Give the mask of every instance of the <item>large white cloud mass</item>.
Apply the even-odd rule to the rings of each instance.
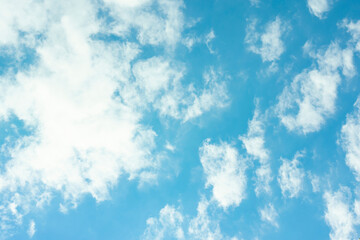
[[[156,134],[151,126],[142,124],[141,120],[148,110],[183,121],[188,121],[213,108],[226,106],[228,100],[225,83],[221,82],[222,75],[211,68],[204,73],[204,89],[196,89],[192,86],[185,86],[181,81],[185,71],[183,65],[175,61],[170,54],[181,41],[185,22],[183,14],[184,2],[175,0],[99,1],[82,0],[76,1],[21,1],[2,1],[0,12],[0,47],[18,62],[17,67],[0,76],[0,122],[11,122],[14,118],[23,123],[25,129],[29,134],[8,139],[2,146],[2,154],[8,158],[0,174],[0,191],[1,203],[0,210],[1,226],[3,234],[15,223],[21,223],[22,216],[31,210],[33,206],[41,207],[50,201],[54,192],[60,192],[64,198],[63,211],[68,207],[75,206],[83,194],[91,194],[98,202],[107,199],[111,188],[115,185],[121,175],[141,181],[156,177],[156,171],[159,167],[156,146]],[[164,48],[164,54],[139,60],[144,45]],[[30,51],[33,55],[33,61],[28,65],[20,63]]]

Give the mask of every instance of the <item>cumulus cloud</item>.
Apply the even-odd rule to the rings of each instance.
[[[146,59],[138,60],[144,45],[162,47],[166,53],[173,50],[181,41],[184,25],[183,2],[174,0],[98,1],[80,0],[75,2],[41,1],[7,1],[0,11],[0,30],[8,34],[0,35],[0,46],[11,48],[18,54],[24,54],[18,45],[25,45],[35,53],[29,67],[7,72],[0,76],[0,122],[10,122],[15,119],[23,124],[28,133],[11,142],[6,142],[0,147],[9,159],[0,173],[0,213],[2,229],[10,229],[13,224],[20,224],[22,217],[34,207],[43,207],[51,201],[54,192],[63,196],[62,211],[66,212],[69,207],[75,207],[84,195],[89,194],[99,202],[109,198],[109,192],[117,183],[120,176],[128,176],[129,180],[136,179],[141,182],[156,178],[157,170],[161,165],[155,142],[157,135],[151,126],[142,123],[142,119],[149,109],[183,121],[197,117],[213,108],[226,106],[226,86],[216,71],[206,71],[204,75],[204,88],[199,90],[192,86],[184,86],[180,81],[185,71],[181,63],[177,64],[168,54],[161,56],[151,56]],[[116,36],[119,41],[106,41],[108,36]],[[98,15],[100,9],[108,11],[110,15]],[[129,38],[135,32],[136,38]]]
[[[257,176],[255,192],[258,195],[263,192],[267,193],[271,193],[270,182],[272,181],[271,170],[269,160],[269,151],[265,148],[264,129],[264,125],[262,117],[259,112],[258,108],[256,108],[253,117],[251,121],[249,121],[247,134],[243,136],[239,136],[239,138],[242,142],[244,147],[249,155],[260,162],[260,167],[256,171],[256,178]]]
[[[295,131],[304,134],[317,131],[321,128],[327,118],[333,115],[336,109],[337,90],[341,81],[340,70],[346,77],[351,77],[355,74],[355,70],[352,57],[353,53],[351,48],[341,49],[338,43],[334,42],[324,52],[320,51],[314,56],[317,62],[317,66],[309,69],[306,69],[295,77],[289,86],[286,86],[281,94],[278,98],[279,101],[276,107],[276,111],[281,121],[289,131]]]
[[[282,38],[281,40],[283,34],[286,30],[286,24],[278,17],[273,21],[268,23],[265,30],[262,34],[256,31],[258,25],[256,20],[251,21],[247,27],[246,32],[245,43],[249,45],[249,50],[254,53],[259,54],[261,57],[263,62],[268,61],[272,61],[279,60],[280,57],[285,50],[284,44]]]
[[[245,192],[247,180],[245,174],[246,166],[245,159],[240,156],[236,148],[229,144],[224,142],[218,144],[211,144],[208,138],[199,149],[200,159],[206,178],[206,187],[212,187],[213,198],[215,199],[220,206],[226,209],[231,206],[238,206],[245,197]]]
[[[308,0],[307,2],[310,13],[323,20],[325,13],[329,11],[331,7],[331,0]]]
[[[333,240],[354,239],[358,236],[355,236],[355,231],[354,227],[356,223],[355,221],[355,217],[350,207],[350,196],[349,198],[350,193],[348,188],[342,188],[336,192],[327,192],[323,195],[326,205],[325,217],[326,223],[331,227],[330,238]]]
[[[176,209],[171,206],[167,205],[162,209],[161,209],[159,214],[159,218],[155,218],[153,217],[146,220],[147,227],[141,239],[148,240],[155,240],[170,239],[168,238],[175,239],[184,239],[184,232],[182,226],[183,221],[183,217],[181,213]]]
[[[270,202],[269,204],[264,207],[264,208],[259,210],[261,219],[262,221],[267,222],[276,227],[277,229],[279,226],[277,221],[278,215],[278,214],[276,210],[272,204]]]
[[[300,167],[300,163],[297,159],[303,156],[300,154],[296,154],[293,160],[292,161],[284,159],[282,159],[282,164],[279,169],[278,176],[278,182],[280,186],[283,196],[291,198],[297,197],[302,189],[303,187],[303,183],[305,175],[304,170]]]
[[[359,96],[354,106],[354,111],[347,115],[346,122],[342,127],[341,132],[341,142],[342,146],[346,153],[346,163],[354,173],[357,181],[360,181],[360,98]]]

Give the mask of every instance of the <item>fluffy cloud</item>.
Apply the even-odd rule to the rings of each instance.
[[[342,146],[346,153],[346,163],[353,171],[357,180],[360,181],[360,96],[354,105],[355,109],[354,109],[353,113],[347,115],[346,122],[342,127],[341,132],[341,140]]]
[[[95,11],[88,2],[81,2],[87,6],[83,8],[79,1],[73,6],[60,5],[67,14],[58,20],[48,24],[48,29],[41,44],[35,48],[38,60],[29,70],[21,71],[11,76],[4,75],[1,79],[2,90],[1,97],[1,118],[4,122],[15,117],[24,123],[26,129],[30,130],[32,135],[20,137],[16,143],[5,147],[10,158],[0,176],[0,189],[3,207],[14,203],[14,194],[19,194],[15,209],[19,213],[26,214],[30,206],[39,203],[43,194],[54,191],[59,191],[63,194],[65,201],[75,205],[83,194],[90,194],[100,202],[108,197],[108,190],[115,185],[119,176],[124,173],[128,173],[130,178],[135,178],[145,169],[154,166],[155,160],[150,153],[154,147],[155,132],[148,127],[139,124],[141,115],[129,106],[113,96],[116,91],[121,92],[122,80],[129,78],[130,64],[139,51],[136,44],[121,43],[117,44],[106,44],[101,41],[91,40],[90,36],[97,32],[98,22],[94,20]]]
[[[286,24],[284,24],[278,16],[274,21],[267,23],[264,33],[261,34],[256,31],[257,25],[257,21],[255,20],[250,23],[247,27],[246,32],[245,42],[249,45],[249,50],[261,56],[263,62],[268,61],[274,61],[279,59],[281,55],[285,50],[284,44],[281,38],[283,33],[286,31]]]
[[[296,131],[305,134],[319,130],[325,122],[326,118],[334,114],[336,108],[335,104],[337,96],[337,90],[341,81],[341,77],[339,71],[341,70],[343,74],[348,77],[352,77],[355,73],[352,56],[353,52],[351,48],[341,49],[338,43],[333,43],[323,52],[319,52],[313,55],[317,61],[317,66],[303,71],[294,78],[290,85],[285,87],[282,93],[278,98],[279,102],[275,108],[281,121],[289,131]]]
[[[0,30],[7,33],[0,36],[0,45],[13,50],[18,55],[24,54],[22,46],[32,49],[34,55],[29,67],[23,67],[0,76],[0,122],[10,122],[14,119],[22,123],[28,134],[6,142],[1,146],[2,152],[8,159],[0,174],[0,213],[2,234],[14,224],[20,224],[23,215],[27,214],[34,206],[41,208],[50,202],[54,193],[60,193],[65,200],[60,209],[66,213],[67,207],[75,207],[83,195],[89,194],[99,202],[109,198],[109,192],[117,183],[119,177],[125,175],[131,180],[145,181],[155,178],[160,164],[155,144],[156,134],[150,126],[140,123],[148,109],[153,109],[164,115],[184,121],[197,117],[215,107],[224,107],[227,100],[226,86],[215,70],[206,71],[204,75],[204,88],[199,90],[191,86],[183,86],[180,80],[185,71],[181,64],[174,61],[169,53],[181,42],[184,22],[182,1],[168,0],[107,1],[102,2],[85,0],[73,2],[43,1],[6,1],[6,6],[0,10]],[[144,44],[164,48],[165,56],[152,56],[146,59],[138,60]],[[98,15],[99,10],[108,11],[110,15]],[[135,32],[137,37],[127,39]],[[108,41],[109,36],[119,40]]]
[[[172,238],[179,239],[184,239],[184,232],[182,228],[183,218],[182,214],[172,206],[167,205],[162,209],[160,211],[159,218],[149,218],[146,223],[147,227],[142,238],[142,239],[147,240],[147,239],[152,240],[159,240]]]
[[[297,197],[302,189],[303,187],[303,183],[305,175],[304,170],[300,167],[300,163],[297,159],[303,155],[299,154],[296,154],[293,160],[291,161],[284,159],[282,159],[282,164],[279,169],[278,178],[278,180],[283,196],[291,198]]]
[[[260,167],[256,170],[256,174],[257,178],[255,191],[257,195],[263,192],[267,193],[271,193],[270,183],[272,179],[270,166],[269,161],[269,151],[264,147],[265,142],[264,137],[264,126],[262,117],[259,115],[259,111],[256,107],[253,118],[249,123],[248,130],[247,134],[238,138],[242,141],[244,147],[249,155],[260,162]]]
[[[355,233],[354,224],[355,226],[355,217],[350,208],[349,203],[350,199],[349,198],[349,189],[345,188],[342,188],[336,192],[327,192],[323,195],[326,205],[325,220],[331,229],[330,238],[333,240],[354,239],[356,238]]]
[[[270,203],[267,205],[262,209],[260,209],[260,216],[262,221],[267,222],[274,226],[278,228],[279,226],[277,221],[278,215],[277,211],[271,203]]]
[[[312,14],[321,19],[324,18],[324,14],[330,10],[331,4],[331,0],[309,0],[307,1],[309,10]]]
[[[210,139],[206,139],[199,150],[200,154],[200,160],[206,176],[206,187],[212,186],[213,197],[221,207],[226,208],[230,206],[238,206],[245,197],[245,192],[247,180],[245,175],[246,165],[245,160],[239,154],[236,148],[227,143],[223,142],[218,145],[210,143]]]

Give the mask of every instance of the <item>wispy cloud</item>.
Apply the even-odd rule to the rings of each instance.
[[[301,163],[297,159],[303,156],[300,154],[295,154],[294,159],[290,161],[291,160],[282,159],[282,164],[279,169],[278,176],[278,182],[280,186],[283,196],[291,198],[297,197],[303,188],[305,174],[304,170],[300,167]]]
[[[257,195],[261,194],[263,192],[267,193],[271,193],[270,183],[272,180],[271,169],[269,161],[269,150],[265,148],[264,129],[265,128],[263,120],[263,116],[261,116],[258,107],[255,110],[254,115],[252,119],[248,124],[248,130],[247,134],[239,137],[242,142],[244,147],[249,155],[260,162],[260,167],[256,171],[256,175],[257,177],[255,191]]]
[[[184,220],[181,212],[180,212],[172,206],[167,205],[161,209],[158,218],[150,217],[152,218],[147,219],[146,223],[147,227],[141,239],[148,240],[154,240],[170,239],[168,238],[175,239],[184,239],[184,233],[182,225]]]
[[[34,235],[36,231],[35,224],[35,223],[32,219],[29,224],[29,227],[27,232],[30,239],[31,238],[34,236]]]
[[[274,204],[269,203],[269,204],[264,207],[264,208],[259,210],[261,219],[262,221],[267,222],[272,225],[278,228],[279,226],[277,219],[278,218],[278,214],[276,210],[273,205]]]

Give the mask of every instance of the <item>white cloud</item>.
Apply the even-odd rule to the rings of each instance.
[[[143,44],[159,45],[164,44],[172,49],[181,39],[181,33],[184,27],[184,19],[182,11],[184,5],[182,1],[172,0],[158,0],[156,1],[152,0],[136,1],[133,3],[127,3],[133,1],[122,1],[106,0],[105,2],[110,12],[110,15],[114,18],[115,22],[109,27],[108,31],[119,36],[125,36],[130,33],[131,28],[137,29],[137,38],[140,43]],[[159,6],[158,9],[149,8],[149,5]]]
[[[174,152],[176,148],[174,148],[176,147],[168,142],[166,142],[165,148],[170,151],[173,152]]]
[[[346,28],[349,33],[351,34],[352,38],[352,42],[354,45],[354,50],[356,51],[360,51],[360,20],[356,21],[358,22],[349,21],[348,19],[344,19],[342,25],[342,26]]]
[[[132,93],[130,101],[139,106],[146,106],[150,103],[153,108],[159,111],[161,116],[168,116],[185,122],[198,117],[204,113],[213,109],[226,107],[228,104],[227,86],[220,71],[216,71],[211,67],[203,73],[204,84],[203,89],[197,89],[191,84],[187,87],[182,85],[181,80],[184,74],[184,70],[179,63],[173,63],[163,58],[155,57],[148,59],[136,62],[132,70],[136,79],[136,84],[135,89],[132,89]],[[135,86],[131,85],[130,88]]]
[[[16,45],[20,44],[22,40],[20,36],[20,31],[24,33],[28,37],[32,37],[37,34],[41,34],[46,26],[46,18],[49,16],[46,16],[45,6],[41,3],[36,1],[31,1],[22,0],[18,1],[2,1],[2,5],[0,11],[0,32],[2,33],[0,37],[0,45]]]
[[[211,30],[205,37],[205,41],[206,45],[208,48],[210,53],[213,54],[216,52],[212,49],[211,43],[215,38],[216,37],[214,32],[212,28]]]
[[[221,232],[219,224],[216,221],[212,220],[208,214],[209,202],[204,199],[199,202],[197,209],[197,216],[190,221],[189,226],[188,232],[189,232],[190,239],[207,240],[219,240],[223,239],[223,236]]]
[[[171,206],[167,205],[161,210],[158,218],[150,217],[152,218],[147,219],[147,226],[141,239],[153,239],[157,240],[168,239],[182,239],[205,240],[219,240],[226,239],[237,240],[237,237],[228,238],[230,237],[222,235],[218,219],[215,213],[217,208],[212,201],[202,198],[199,202],[197,208],[197,215],[194,217],[185,216],[178,210]],[[189,226],[186,230],[185,226]]]
[[[238,153],[237,149],[227,143],[223,142],[218,145],[210,143],[210,139],[207,139],[199,149],[200,159],[206,178],[206,187],[212,186],[213,197],[221,207],[226,209],[230,206],[238,206],[245,197],[245,192],[247,180],[245,175],[246,165],[245,160]]]
[[[27,232],[29,237],[32,238],[34,235],[36,231],[35,224],[35,223],[32,219],[29,224],[29,227]]]
[[[285,87],[282,93],[278,98],[279,102],[276,107],[276,111],[281,121],[289,131],[295,131],[304,134],[317,131],[321,128],[327,118],[333,115],[336,109],[335,104],[337,96],[337,90],[341,80],[339,72],[341,69],[344,76],[351,77],[355,74],[352,59],[352,53],[351,49],[341,50],[338,43],[332,43],[325,51],[317,53],[315,57],[317,61],[317,67],[306,69],[301,73],[296,76],[290,85]]]
[[[315,193],[320,191],[320,180],[319,176],[309,173],[308,172],[309,179],[310,177],[312,187],[312,191]]]
[[[260,3],[260,0],[250,0],[250,3],[252,6],[259,7]]]
[[[180,67],[179,69],[171,65],[170,61],[169,61],[161,57],[156,56],[151,58],[139,61],[135,63],[132,69],[134,75],[136,79],[136,84],[139,89],[144,92],[142,95],[145,95],[147,101],[144,101],[144,99],[138,99],[139,104],[143,104],[147,102],[151,103],[155,102],[159,98],[166,92],[171,88],[175,88],[181,83],[179,82],[183,75],[183,71]]]
[[[330,193],[332,192],[325,192],[324,197],[326,204],[325,220],[330,227],[331,228],[330,237],[333,240],[354,239],[356,238],[355,233],[354,224],[355,226],[355,219],[350,207],[349,206],[349,189],[345,188],[342,188],[336,192]]]
[[[278,214],[276,210],[272,204],[270,203],[267,205],[262,209],[260,209],[260,216],[262,221],[267,222],[276,227],[277,229],[279,226],[277,221],[278,215]]]
[[[217,108],[223,108],[229,105],[229,98],[227,94],[227,87],[225,81],[221,79],[223,77],[221,73],[216,71],[212,68],[211,68],[202,75],[205,81],[205,85],[201,92],[197,93],[193,90],[191,91],[191,95],[188,107],[184,110],[184,116],[183,120],[186,121],[195,118],[212,109]]]
[[[109,192],[117,183],[120,176],[128,176],[130,180],[153,181],[160,166],[159,154],[155,151],[155,142],[156,134],[150,126],[141,123],[143,116],[151,106],[162,114],[183,120],[192,119],[213,108],[225,106],[226,87],[215,72],[205,74],[205,89],[195,90],[192,86],[185,88],[180,82],[184,69],[176,64],[168,52],[181,41],[184,25],[182,1],[169,0],[101,1],[80,0],[75,2],[57,1],[5,1],[6,6],[0,9],[0,30],[9,34],[0,35],[0,45],[14,47],[17,54],[25,54],[16,46],[24,44],[35,52],[35,59],[30,68],[19,68],[17,73],[10,72],[0,77],[0,121],[9,121],[14,118],[23,122],[30,135],[21,137],[9,143],[5,142],[1,149],[6,150],[9,159],[0,175],[0,210],[1,228],[10,229],[12,224],[20,224],[22,217],[35,207],[41,208],[51,201],[53,192],[60,193],[65,200],[60,206],[61,211],[66,212],[69,208],[76,207],[81,198],[87,194],[93,196],[98,202],[109,198]],[[143,60],[138,59],[142,46],[148,44],[165,49],[165,56],[156,56]],[[115,21],[110,23],[106,17],[97,15],[99,9],[109,10]],[[114,34],[121,38],[121,41],[103,41],[100,36]],[[128,41],[128,37],[135,31],[137,38]],[[20,32],[26,35],[19,37]]]
[[[331,7],[331,0],[307,0],[309,10],[312,14],[321,19],[323,19],[325,14],[325,13],[329,11]]]
[[[272,61],[279,60],[280,57],[285,50],[284,44],[281,38],[283,33],[285,32],[287,28],[285,23],[278,17],[273,21],[268,23],[266,26],[265,32],[262,34],[256,31],[258,25],[256,20],[249,22],[251,23],[247,26],[246,33],[245,41],[249,46],[249,50],[257,54],[261,55],[261,57],[263,62],[268,61]]]
[[[259,112],[258,108],[256,108],[254,114],[253,119],[249,123],[248,130],[247,134],[243,136],[239,136],[239,138],[242,142],[244,147],[249,155],[260,162],[260,167],[256,171],[256,176],[257,178],[255,191],[257,196],[258,195],[263,192],[267,193],[271,193],[270,182],[272,181],[271,170],[269,162],[269,151],[264,147],[265,142],[264,137],[264,125],[262,117]]]
[[[197,44],[205,44],[211,54],[215,54],[217,52],[213,49],[212,44],[212,42],[216,37],[215,33],[213,29],[211,29],[210,32],[202,36],[197,36],[193,34],[190,34],[182,40],[182,43],[187,47],[189,51],[191,51],[194,45]]]
[[[342,127],[341,132],[341,142],[342,146],[346,153],[346,163],[354,173],[355,177],[356,177],[357,181],[360,181],[360,98],[359,96],[354,106],[354,111],[347,115],[346,122]]]
[[[303,156],[300,154],[296,154],[293,160],[291,161],[284,159],[282,159],[282,164],[279,169],[278,178],[278,180],[283,196],[291,198],[297,197],[302,189],[303,187],[303,183],[305,175],[304,170],[300,167],[300,163],[298,160],[298,158]]]
[[[160,211],[159,218],[155,218],[153,217],[146,220],[147,227],[141,239],[148,240],[155,240],[170,239],[168,238],[175,239],[184,239],[184,232],[182,226],[184,220],[182,214],[172,206],[167,205],[162,209]]]

